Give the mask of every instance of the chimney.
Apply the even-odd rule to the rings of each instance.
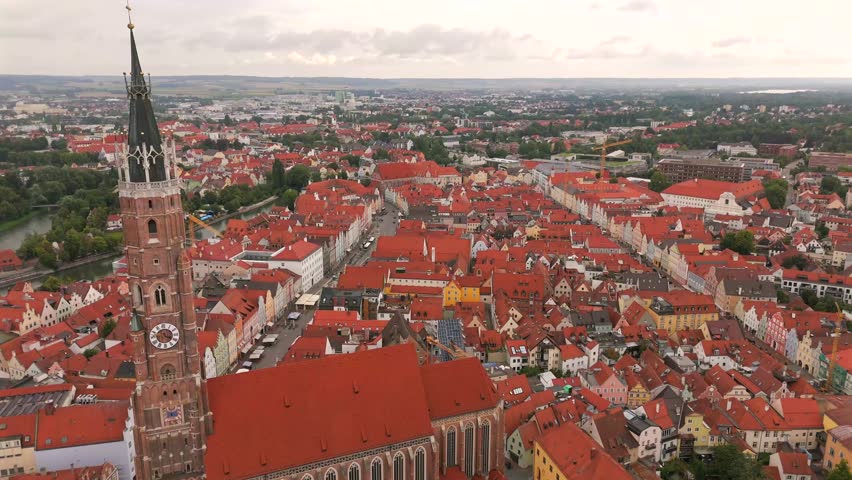
[[[738,296],[741,296],[742,294],[742,287],[738,287]]]
[[[591,459],[595,459],[597,455],[597,449],[595,448],[591,448],[589,455],[590,460]]]
[[[432,247],[431,250],[431,262],[434,263],[435,261],[436,252],[436,248],[434,247]]]
[[[661,413],[660,412],[660,404],[661,403],[657,402],[655,408],[657,414]]]
[[[726,406],[726,410],[729,411],[731,409],[732,405],[732,400],[728,398]]]

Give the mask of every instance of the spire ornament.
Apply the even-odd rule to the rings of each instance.
[[[128,0],[126,2],[126,7],[128,19],[128,26],[127,24],[128,29],[133,30],[134,28],[134,24],[132,23],[131,14],[132,9],[130,5],[130,1]]]

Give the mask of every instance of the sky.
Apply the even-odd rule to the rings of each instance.
[[[153,75],[226,75],[400,78],[534,78],[631,77],[635,78],[822,77],[852,77],[852,27],[852,2],[837,0],[502,0],[409,1],[405,0],[131,0],[133,21],[143,69]],[[116,75],[129,69],[129,44],[125,0],[0,0],[0,74],[91,75]]]

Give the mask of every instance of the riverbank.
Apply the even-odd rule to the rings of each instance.
[[[0,289],[10,287],[19,282],[36,280],[47,276],[54,275],[86,265],[116,258],[123,254],[121,252],[107,252],[102,254],[92,255],[77,260],[73,262],[68,262],[60,265],[57,269],[53,270],[42,267],[37,267],[32,270],[0,279]]]
[[[40,211],[32,210],[23,216],[16,219],[6,221],[0,224],[0,233],[6,232],[14,229],[31,220],[41,213]]]
[[[277,195],[273,195],[260,202],[244,207],[242,207],[236,211],[214,219],[206,223],[209,225],[214,225],[245,214],[264,207],[274,202],[279,198]]]

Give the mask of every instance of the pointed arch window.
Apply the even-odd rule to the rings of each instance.
[[[157,306],[161,306],[166,305],[167,301],[167,293],[165,288],[161,284],[155,288],[155,302]]]
[[[455,427],[450,427],[447,433],[446,438],[446,454],[445,461],[446,467],[451,467],[457,465],[457,460],[456,435],[456,431]]]
[[[490,428],[491,430],[490,423],[486,421],[481,428],[481,438],[480,443],[482,472],[487,475],[490,471],[490,434],[491,436]]]
[[[383,469],[382,460],[376,457],[371,463],[371,480],[382,480],[383,476]]]
[[[464,429],[464,472],[469,477],[473,477],[475,465],[474,456],[474,424],[467,424]]]
[[[325,480],[337,480],[337,474],[335,470],[333,469],[329,469],[326,473],[324,479]]]
[[[421,447],[416,451],[415,456],[415,480],[426,480],[426,465],[425,450]]]
[[[393,463],[393,480],[404,480],[405,476],[405,461],[404,457],[402,453],[398,453],[394,456]]]
[[[360,468],[358,464],[354,463],[349,467],[348,474],[348,480],[360,480]]]

